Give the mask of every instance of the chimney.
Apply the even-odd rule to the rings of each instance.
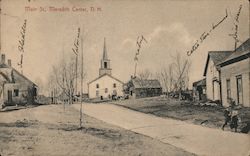
[[[11,59],[8,59],[8,66],[12,67],[11,66]]]
[[[2,54],[1,57],[1,64],[5,64],[5,54]]]

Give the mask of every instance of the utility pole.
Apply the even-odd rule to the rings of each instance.
[[[2,47],[2,42],[1,38],[2,34],[1,27],[2,22],[1,21],[2,11],[2,7],[1,6],[2,0],[0,0],[0,54],[2,53],[2,49],[1,45]]]
[[[135,61],[135,65],[134,78],[136,77],[137,64],[137,61]]]
[[[62,75],[63,83],[63,91],[61,95],[63,102],[63,107],[65,113],[65,103],[66,105],[65,97],[67,96],[65,90],[65,63],[64,56],[65,58],[64,51],[64,44],[62,45],[63,47],[63,75],[62,73],[63,77]]]
[[[76,55],[75,68],[75,75],[76,73],[75,78],[76,78],[75,85],[75,95],[77,95],[77,79],[78,75],[77,74],[78,60],[78,50],[79,44],[80,32],[80,28],[78,28],[77,37],[74,44],[75,47],[72,49],[75,55]]]
[[[77,95],[77,76],[78,78],[77,74],[78,62],[78,53],[76,56],[76,63],[75,61],[76,65],[75,69],[76,71],[76,75],[74,76],[76,76],[75,89],[75,95]]]
[[[82,106],[83,92],[83,85],[82,87],[83,83],[83,39],[81,35],[81,77],[80,75],[81,79],[81,88],[80,95],[81,93],[80,97],[81,97],[80,101],[81,99],[80,104],[81,102],[80,107],[80,128],[82,128],[82,121],[83,123],[82,115],[83,117],[82,112]]]

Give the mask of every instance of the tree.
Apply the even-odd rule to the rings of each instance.
[[[79,75],[74,74],[76,73],[75,63],[75,59],[72,55],[67,61],[65,58],[62,58],[62,59],[58,65],[54,65],[53,68],[54,77],[56,84],[56,88],[60,88],[61,92],[61,95],[63,98],[64,101],[64,95],[69,98],[66,99],[71,105],[73,102],[74,96],[74,92],[76,88],[75,84],[74,86],[76,80]]]
[[[191,65],[188,59],[183,58],[179,53],[175,53],[177,54],[174,56],[172,56],[172,62],[169,63],[168,66],[162,67],[162,69],[158,72],[156,74],[156,78],[158,79],[162,86],[164,91],[168,93],[171,92],[178,92],[180,93],[188,88],[189,80],[189,75],[190,65]]]
[[[167,66],[163,67],[162,68],[159,72],[156,72],[156,79],[160,82],[164,92],[168,93],[167,94],[173,91],[174,91],[174,84],[176,80],[175,80],[174,76],[173,67],[173,63],[171,63]]]
[[[138,73],[138,78],[142,80],[146,80],[151,78],[152,77],[152,73],[147,69],[143,70]]]
[[[54,97],[60,97],[60,99],[64,101],[68,101],[69,104],[72,104],[74,100],[74,96],[75,92],[77,86],[75,85],[77,77],[78,78],[80,78],[81,74],[80,72],[76,74],[75,57],[72,53],[70,57],[62,57],[58,64],[54,65],[53,64],[52,70],[48,78],[48,88],[49,92],[53,94]],[[83,77],[85,76],[85,72],[84,70]],[[78,67],[79,68],[81,68],[80,64]],[[79,69],[77,70],[80,71]]]
[[[169,85],[169,92],[172,92],[173,90],[174,81],[173,72],[173,64],[170,64],[168,67],[168,71]]]
[[[138,82],[139,84],[140,82],[140,85],[144,87],[148,85],[152,85],[148,83],[150,83],[153,81],[146,81],[151,79],[153,74],[147,69],[144,70],[143,70],[139,72],[137,77],[136,78]]]
[[[157,72],[156,74],[156,78],[160,83],[163,89],[163,91],[167,93],[169,90],[169,78],[168,71],[166,67],[163,67],[160,72]]]
[[[37,77],[34,82],[35,82],[36,85],[40,87],[38,88],[39,90],[39,94],[44,94],[45,90],[45,85],[43,81],[40,77]]]
[[[185,59],[181,57],[180,53],[176,53],[176,57],[175,55],[173,58],[174,63],[173,61],[174,79],[174,89],[179,92],[179,98],[181,98],[181,91],[183,91],[187,89],[188,88],[189,78],[189,72],[191,64],[188,59]]]

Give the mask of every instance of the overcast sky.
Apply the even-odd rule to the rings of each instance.
[[[238,35],[241,42],[245,41],[249,35],[249,4],[248,0],[191,0],[187,1],[181,0],[174,1],[170,0],[115,0],[96,1],[88,0],[29,0],[2,0],[1,32],[2,52],[6,54],[6,57],[11,59],[14,67],[19,70],[17,64],[20,59],[20,53],[17,48],[20,37],[20,31],[25,18],[27,21],[27,25],[24,49],[24,57],[23,70],[25,75],[35,82],[39,79],[45,83],[52,66],[57,63],[62,56],[64,46],[64,52],[66,56],[73,55],[72,49],[74,40],[79,26],[84,29],[84,58],[87,75],[85,82],[90,81],[98,76],[98,72],[103,49],[103,41],[106,36],[107,49],[111,64],[113,76],[125,82],[130,78],[134,71],[134,57],[136,50],[136,42],[137,36],[142,35],[148,40],[148,43],[143,45],[139,59],[138,70],[148,69],[154,72],[159,70],[163,67],[168,65],[175,53],[178,52],[192,61],[190,80],[192,82],[203,78],[203,72],[208,51],[217,50],[234,50],[234,40],[229,34],[233,33],[233,22],[241,4],[242,6],[239,16],[239,28]],[[200,37],[203,32],[208,32],[211,28],[225,17],[227,8],[228,16],[219,26],[215,28],[192,55],[188,57],[186,54]],[[62,7],[69,8],[70,11],[61,12],[57,11],[49,11],[49,7],[53,7],[58,8]],[[71,8],[75,6],[81,8],[86,8],[89,12],[73,12]],[[35,7],[39,9],[36,11],[31,11],[25,10],[25,6]],[[90,11],[90,7],[100,8],[102,10],[92,12]],[[47,12],[40,12],[39,7],[47,8]]]

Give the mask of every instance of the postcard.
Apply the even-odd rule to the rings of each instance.
[[[105,0],[0,0],[0,156],[14,155],[19,156],[37,155],[42,156],[71,156],[119,155],[138,156],[193,155],[220,156],[250,156],[250,37],[250,0],[244,0]]]

